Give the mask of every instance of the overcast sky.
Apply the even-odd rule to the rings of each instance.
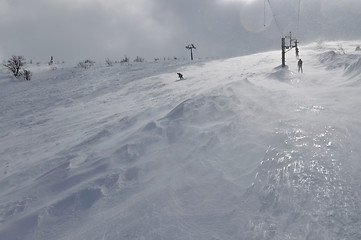
[[[264,0],[0,0],[0,59],[3,60],[14,54],[23,56],[34,61],[48,61],[52,54],[57,61],[77,61],[89,58],[99,61],[109,58],[114,60],[121,59],[126,55],[133,59],[138,55],[150,61],[158,57],[189,57],[189,52],[184,46],[193,42],[197,48],[195,53],[196,57],[230,57],[279,48],[281,37],[291,30],[302,44],[318,40],[361,39],[361,0],[300,0],[300,15],[298,15],[299,0],[268,0],[264,6]]]

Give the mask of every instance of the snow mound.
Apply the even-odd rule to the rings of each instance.
[[[299,76],[294,72],[290,70],[288,66],[282,67],[283,66],[279,66],[273,69],[275,70],[272,73],[268,74],[268,78],[274,79],[285,83],[295,83],[299,82]]]
[[[338,53],[332,50],[321,54],[319,54],[318,58],[321,63],[325,66],[327,70],[333,70],[342,69],[344,70],[344,74],[349,77],[354,78],[361,74],[361,55],[359,54],[344,54]]]
[[[345,73],[348,75],[352,75],[350,76],[355,77],[361,74],[361,56],[359,56],[358,59],[357,59],[347,67]]]
[[[343,69],[346,70],[352,65],[353,65],[359,60],[360,56],[359,54],[346,54],[338,53],[333,50],[320,54],[318,57],[319,61],[324,65],[325,65],[327,70]],[[353,66],[351,71],[355,70]]]

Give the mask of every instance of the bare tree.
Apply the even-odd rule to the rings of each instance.
[[[108,57],[105,61],[108,67],[114,66],[113,65],[113,61],[111,61]]]
[[[17,77],[21,75],[21,70],[24,65],[25,67],[26,62],[24,57],[22,56],[16,56],[14,55],[8,60],[3,65],[6,67],[10,70],[15,77]]]

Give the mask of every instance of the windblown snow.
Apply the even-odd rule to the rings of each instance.
[[[3,68],[0,76],[0,240],[71,240],[166,239],[225,240],[229,239],[320,240],[361,239],[361,121],[361,52],[354,49],[360,44],[356,42],[328,42],[311,44],[300,48],[300,56],[304,63],[303,74],[297,72],[297,60],[293,52],[287,52],[287,68],[279,68],[281,55],[279,51],[269,52],[229,59],[196,62],[164,61],[107,66],[100,64],[86,70],[65,65],[49,66],[30,66],[33,76],[31,81],[12,80]],[[177,72],[181,72],[186,79],[177,82]]]

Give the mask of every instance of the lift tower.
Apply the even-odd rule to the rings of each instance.
[[[193,45],[195,44],[190,44],[186,46],[187,49],[191,51],[191,60],[193,60],[193,49],[195,49],[197,48]]]
[[[282,37],[281,41],[282,55],[282,67],[284,67],[286,66],[285,61],[286,63],[285,58],[286,52],[287,52],[293,48],[295,48],[295,51],[297,58],[299,54],[298,43],[297,39],[292,39],[292,36],[291,31],[289,36]],[[289,38],[289,44],[287,47],[286,42],[286,38]]]

